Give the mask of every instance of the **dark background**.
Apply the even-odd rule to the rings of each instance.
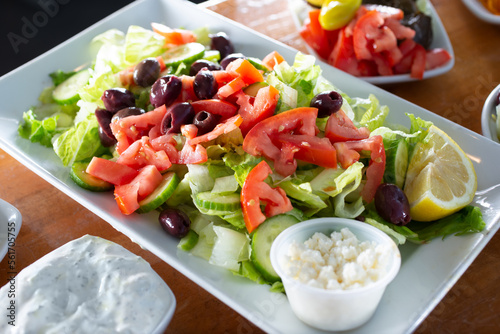
[[[0,0],[0,76],[5,74],[41,54],[49,50],[110,14],[132,2],[134,0],[114,0],[110,1],[102,0]],[[204,0],[189,0],[198,3]]]

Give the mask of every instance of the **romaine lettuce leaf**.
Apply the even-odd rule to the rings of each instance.
[[[128,29],[125,39],[124,52],[124,60],[127,65],[130,66],[134,65],[145,58],[159,56],[164,51],[163,47],[165,43],[165,38],[159,34],[151,30],[140,27],[141,26],[131,25]]]
[[[23,113],[23,117],[24,123],[19,126],[18,131],[19,135],[23,138],[28,139],[33,143],[37,142],[45,146],[49,147],[53,146],[51,140],[56,133],[57,123],[59,115],[47,118],[43,120],[37,120],[35,115],[32,109],[31,109]]]

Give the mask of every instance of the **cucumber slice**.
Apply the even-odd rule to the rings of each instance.
[[[173,172],[168,172],[163,175],[163,179],[157,188],[149,195],[141,201],[139,202],[140,208],[136,211],[139,213],[146,213],[156,209],[162,205],[174,192],[178,185],[180,181],[179,177]]]
[[[86,69],[76,73],[76,74],[70,77],[57,86],[53,91],[52,96],[55,101],[59,104],[65,105],[68,104],[72,104],[78,101],[80,97],[79,98],[78,90],[87,84],[91,76],[89,71]]]
[[[241,209],[240,196],[238,193],[226,194],[224,195],[213,193],[210,191],[197,193],[194,197],[194,202],[197,207],[208,210],[212,210],[222,212],[233,212],[239,209]]]
[[[188,234],[181,239],[177,247],[182,250],[187,251],[189,251],[195,247],[199,239],[199,237],[197,233],[192,230],[189,230]]]
[[[176,66],[182,63],[191,63],[203,57],[205,52],[205,48],[202,44],[194,42],[181,45],[170,49],[163,54],[163,58],[166,66]]]
[[[384,174],[384,182],[391,183],[395,184],[402,189],[405,181],[409,158],[409,143],[403,138],[399,137],[392,140],[384,140],[384,145],[386,152],[386,168]]]
[[[243,90],[245,94],[250,95],[248,96],[256,97],[257,94],[260,89],[268,86],[269,85],[265,82],[256,82],[252,84],[251,84]]]
[[[257,228],[253,234],[252,239],[252,248],[251,259],[255,267],[267,281],[274,282],[279,281],[280,278],[272,266],[270,259],[270,252],[272,244],[278,235],[287,228],[299,222],[299,219],[293,216],[285,214],[274,216],[268,219]]]
[[[70,174],[70,178],[79,186],[84,189],[95,192],[102,192],[111,190],[115,187],[110,183],[93,176],[87,173],[86,170],[90,162],[75,162],[71,167]]]
[[[221,59],[220,52],[217,50],[206,50],[203,56],[203,60],[204,59],[214,62],[218,63]]]

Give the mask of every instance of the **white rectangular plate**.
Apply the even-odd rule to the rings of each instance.
[[[132,24],[148,27],[153,20],[174,27],[196,28],[202,25],[207,26],[213,31],[224,31],[229,34],[237,51],[250,56],[263,57],[273,50],[279,51],[289,62],[293,61],[296,51],[211,12],[181,0],[145,0],[133,3],[79,34],[56,48],[0,78],[0,91],[4,93],[0,107],[0,147],[40,176],[141,245],[155,254],[267,332],[298,333],[315,332],[295,317],[283,295],[269,292],[269,288],[235,276],[230,272],[213,266],[204,261],[177,250],[177,241],[165,234],[159,225],[155,214],[125,216],[120,213],[111,194],[91,193],[79,188],[70,180],[68,168],[64,168],[52,150],[19,138],[17,128],[23,112],[36,102],[41,89],[51,83],[47,74],[58,69],[70,70],[90,61],[91,57],[88,47],[92,37],[111,28],[117,28],[124,31]],[[364,326],[355,331],[362,333],[402,333],[414,330],[452,286],[484,247],[499,227],[500,191],[495,188],[500,182],[500,175],[492,166],[500,165],[500,146],[485,138],[372,85],[329,66],[324,71],[324,75],[349,95],[367,97],[371,92],[391,109],[389,121],[409,125],[404,113],[409,112],[433,122],[453,137],[469,155],[475,165],[478,177],[478,195],[474,203],[481,206],[487,225],[484,234],[480,234],[436,240],[427,245],[421,246],[409,244],[401,247],[403,261],[401,271],[393,283],[387,289],[381,304],[374,317]]]

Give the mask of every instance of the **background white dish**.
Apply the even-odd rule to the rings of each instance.
[[[449,71],[453,68],[455,61],[454,51],[448,35],[440,18],[430,1],[427,1],[427,10],[432,19],[432,28],[434,36],[430,48],[442,48],[448,51],[451,56],[450,61],[443,66],[430,70],[425,71],[423,79],[425,79],[441,75]],[[379,85],[415,81],[419,80],[412,77],[408,74],[399,74],[401,75],[365,77],[359,77],[362,79],[373,84]],[[305,0],[289,0],[289,5],[292,16],[299,30],[308,14],[308,7]],[[305,43],[310,54],[317,55],[315,51]]]
[[[20,230],[22,223],[22,217],[18,209],[9,203],[1,199],[0,200],[0,261],[4,258],[8,251],[9,247],[13,248],[13,244],[9,245],[9,243],[15,242],[15,238],[16,238]]]
[[[489,23],[496,24],[500,24],[500,15],[495,15],[487,10],[482,4],[479,0],[462,0],[462,1],[470,11],[480,19]]]
[[[112,195],[91,193],[76,186],[69,177],[69,169],[63,167],[53,151],[18,137],[17,128],[23,112],[36,102],[41,89],[51,83],[47,74],[58,69],[69,70],[90,61],[91,55],[88,46],[94,36],[111,28],[117,28],[125,31],[129,25],[136,24],[148,27],[153,20],[174,27],[196,28],[200,26],[208,26],[213,31],[225,31],[231,37],[237,51],[256,57],[263,57],[273,50],[277,50],[289,61],[293,60],[296,50],[263,36],[212,12],[180,0],[143,0],[131,4],[47,53],[0,78],[0,91],[9,93],[11,97],[3,99],[0,106],[0,147],[54,186],[106,221],[146,249],[152,252],[265,331],[271,333],[314,333],[314,330],[300,322],[293,314],[284,295],[269,292],[269,286],[259,285],[220,269],[177,249],[177,241],[164,233],[158,223],[156,214],[123,216],[119,211]],[[500,164],[500,146],[473,132],[393,95],[381,89],[332,67],[323,65],[323,75],[349,95],[367,97],[371,92],[391,109],[389,122],[410,125],[404,111],[431,121],[448,133],[458,142],[474,163],[478,177],[478,192],[474,203],[481,207],[487,225],[484,233],[433,241],[425,246],[408,244],[401,247],[402,263],[400,273],[387,289],[380,306],[372,319],[366,325],[354,331],[361,333],[409,333],[415,330],[459,278],[499,228],[500,208],[500,174],[490,167]]]
[[[489,95],[485,101],[483,108],[481,117],[481,121],[482,131],[483,135],[498,143],[500,143],[498,136],[496,122],[496,101],[497,97],[500,92],[500,85],[498,85]]]

